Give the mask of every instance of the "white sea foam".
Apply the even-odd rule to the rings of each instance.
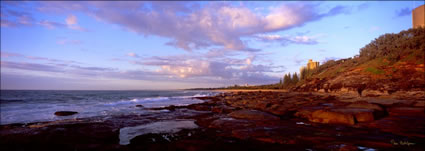
[[[198,103],[202,103],[204,101],[197,99],[193,99],[193,97],[205,96],[213,94],[208,92],[194,92],[188,91],[183,93],[178,91],[163,92],[159,91],[139,92],[113,92],[113,94],[102,92],[93,92],[95,95],[89,93],[85,95],[86,92],[76,92],[79,94],[74,94],[75,92],[66,95],[61,91],[55,91],[53,95],[48,95],[51,93],[44,92],[40,92],[39,98],[34,98],[34,96],[26,96],[24,92],[21,99],[25,101],[19,101],[1,102],[0,110],[1,114],[0,123],[1,125],[14,123],[24,123],[59,120],[75,118],[81,118],[97,116],[103,116],[133,114],[146,114],[151,112],[135,107],[137,105],[142,105],[148,108],[155,107],[162,107],[171,105],[182,106]],[[55,111],[75,111],[80,113],[70,116],[54,116]],[[6,93],[2,93],[1,99],[5,100],[9,99]],[[78,99],[73,100],[74,95],[78,95]],[[144,97],[147,96],[154,96],[156,95],[159,97]],[[10,96],[11,99],[16,96]],[[115,98],[123,98],[121,99],[113,99]],[[139,93],[145,93],[142,95]],[[190,95],[191,92],[194,95]]]

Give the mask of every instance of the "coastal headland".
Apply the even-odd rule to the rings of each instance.
[[[425,116],[424,107],[425,103],[424,94],[418,93],[407,98],[396,94],[387,96],[361,97],[354,95],[338,95],[330,93],[312,92],[287,92],[267,90],[244,91],[235,90],[223,92],[215,96],[192,98],[205,100],[204,103],[181,106],[170,106],[159,108],[140,108],[147,110],[151,110],[154,114],[141,115],[115,116],[65,120],[61,121],[2,125],[0,135],[2,139],[0,146],[2,150],[143,150],[281,150],[367,150],[373,149],[384,150],[423,150],[425,146]]]

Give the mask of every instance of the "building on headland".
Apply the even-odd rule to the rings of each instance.
[[[320,63],[312,60],[313,59],[309,59],[307,65],[308,66],[302,66],[300,69],[300,74],[303,69],[311,70],[316,68],[319,67]]]
[[[425,5],[422,5],[412,10],[412,22],[413,28],[424,27],[425,29]]]

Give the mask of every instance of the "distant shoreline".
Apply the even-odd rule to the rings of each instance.
[[[215,89],[211,91],[226,92],[252,92],[263,91],[278,92],[288,92],[288,90],[284,89]]]

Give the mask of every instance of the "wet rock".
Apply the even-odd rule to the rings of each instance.
[[[203,104],[191,104],[193,105],[189,105],[188,108],[191,109],[199,111],[208,111],[212,108],[210,106]]]
[[[352,144],[337,144],[335,145],[330,145],[325,147],[326,150],[339,151],[357,151],[358,149],[358,147]]]
[[[379,105],[366,102],[367,101],[359,101],[361,102],[356,102],[348,105],[345,107],[350,108],[356,108],[365,109],[369,109],[373,110],[373,114],[375,119],[378,119],[387,116],[387,113],[385,109]]]
[[[359,101],[361,102],[356,102],[348,105],[345,107],[352,108],[357,108],[366,109],[370,109],[378,111],[384,111],[384,110],[381,106],[374,104],[369,103],[365,101]]]
[[[329,124],[337,124],[354,125],[355,123],[354,116],[351,114],[344,113],[342,112],[338,112],[326,110],[317,110],[312,113],[311,118],[309,118],[309,121],[313,122]]]
[[[59,116],[68,116],[73,115],[78,113],[79,112],[71,111],[58,111],[54,113],[54,115]]]
[[[425,113],[424,108],[420,107],[392,107],[388,109],[389,114],[391,115],[395,115],[412,116],[425,116]]]
[[[255,110],[251,110],[245,109],[244,110],[240,110],[232,112],[229,114],[228,115],[234,118],[246,119],[257,120],[279,120],[280,118],[271,114]]]
[[[413,105],[416,107],[425,107],[425,101],[418,101]]]
[[[317,111],[318,110],[324,109],[324,107],[316,106],[312,107],[305,107],[298,110],[295,114],[296,118],[297,117],[308,119],[311,119],[312,117],[313,112]]]
[[[194,122],[194,121],[187,120],[183,121],[176,121],[172,120],[174,121],[162,121],[133,127],[129,127],[121,128],[119,134],[120,142],[118,142],[122,145],[126,145],[130,144],[130,140],[137,136],[150,133],[175,133],[183,129],[191,129],[198,128],[198,127]]]
[[[249,127],[253,126],[255,123],[250,122],[246,120],[230,118],[220,118],[211,122],[209,126],[207,127],[212,128],[214,128],[223,130],[234,129],[238,129],[242,128]]]
[[[137,107],[144,107],[144,106],[139,104],[137,105],[135,106]]]
[[[225,105],[220,105],[222,106],[218,106],[212,107],[211,111],[215,113],[221,113],[219,114],[223,113],[227,114],[235,110],[237,108],[227,106]]]
[[[289,105],[278,104],[274,104],[272,105],[268,108],[267,108],[266,112],[267,111],[271,113],[277,115],[284,115],[288,110],[291,106]]]
[[[356,121],[359,122],[370,122],[374,120],[373,110],[369,109],[350,108],[349,108],[344,108],[340,109],[332,109],[331,111],[337,112],[339,113],[350,114],[354,116]]]

